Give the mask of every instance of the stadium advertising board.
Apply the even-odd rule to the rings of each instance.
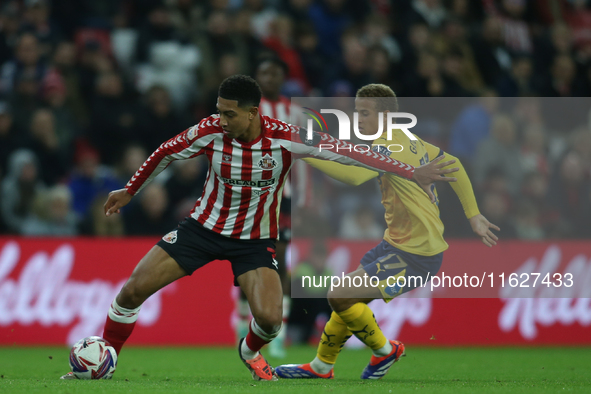
[[[156,239],[44,239],[0,238],[0,345],[71,344],[81,337],[101,334],[108,307],[137,262],[154,243]],[[387,304],[379,299],[370,304],[387,337],[398,338],[410,344],[442,345],[591,344],[591,297],[586,286],[559,287],[552,285],[537,289],[544,294],[532,294],[532,289],[506,279],[504,288],[494,279],[496,297],[480,298],[433,298],[399,297]],[[234,341],[232,326],[235,294],[228,262],[216,261],[195,273],[163,289],[144,304],[130,344],[165,345],[232,345]],[[442,270],[453,276],[475,265],[498,276],[503,270],[507,260],[518,260],[531,271],[530,266],[574,274],[575,283],[589,283],[591,276],[591,245],[586,242],[547,242],[543,243],[503,242],[498,247],[482,253],[483,245],[476,241],[450,241],[450,249],[445,254]],[[346,265],[346,270],[357,265],[359,258],[377,242],[346,242],[332,239],[328,241],[330,265]],[[306,258],[310,243],[302,240],[292,245],[292,265]]]

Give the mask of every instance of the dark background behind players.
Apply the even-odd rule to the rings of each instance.
[[[180,219],[185,210],[178,208],[202,193],[196,188],[174,186],[202,177],[206,170],[202,162],[169,173],[152,192],[159,204],[155,207],[138,200],[124,212],[123,220],[110,217],[107,223],[96,214],[98,203],[109,190],[124,185],[142,152],[151,152],[161,143],[211,112],[219,81],[235,73],[252,74],[260,56],[276,55],[289,65],[289,74],[282,90],[286,96],[331,95],[354,96],[356,89],[368,82],[387,83],[401,96],[449,97],[456,96],[496,96],[589,97],[591,93],[591,5],[588,1],[448,0],[353,1],[348,0],[116,1],[15,0],[1,2],[0,14],[0,231],[5,234],[40,233],[30,229],[40,222],[43,228],[68,227],[68,233],[103,235],[162,235],[167,218]],[[503,228],[502,238],[538,239],[590,237],[591,202],[591,132],[588,124],[578,124],[559,131],[547,123],[536,101],[524,102],[522,113],[507,117],[503,110],[485,102],[460,114],[444,132],[424,136],[463,159],[474,181],[483,214]],[[340,221],[331,216],[329,200],[345,208],[355,196],[342,196],[341,186],[332,184],[316,192],[320,214],[332,235],[342,234]],[[458,203],[441,209],[447,237],[463,237],[472,235],[454,219],[463,214]],[[46,215],[39,202],[53,199],[60,201],[60,215]],[[449,188],[441,187],[441,205],[448,204]],[[143,226],[135,226],[137,216],[150,221]],[[376,225],[381,225],[379,206],[374,211]],[[513,169],[504,168],[501,158],[514,164]],[[65,184],[71,193],[54,188]]]

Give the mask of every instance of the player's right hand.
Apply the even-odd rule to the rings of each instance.
[[[104,211],[106,216],[109,216],[114,213],[120,213],[120,208],[128,204],[131,200],[133,196],[128,193],[127,189],[123,188],[118,190],[112,191],[109,193],[108,198],[104,206]]]

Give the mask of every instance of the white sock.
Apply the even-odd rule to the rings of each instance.
[[[374,356],[379,357],[387,356],[391,352],[393,348],[390,342],[391,341],[387,341],[385,345],[381,348],[374,350],[372,350]]]
[[[323,375],[328,373],[333,369],[334,365],[324,362],[317,357],[315,357],[313,361],[310,363],[311,367],[316,373],[321,374]]]
[[[246,342],[246,340],[243,340],[240,351],[242,356],[244,360],[249,360],[253,359],[258,356],[259,352],[257,351],[252,351],[248,346]]]
[[[119,323],[130,324],[136,322],[138,318],[141,306],[133,309],[124,308],[118,305],[116,299],[114,299],[109,309],[108,315],[111,320]]]

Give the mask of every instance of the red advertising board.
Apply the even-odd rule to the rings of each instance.
[[[475,269],[499,274],[508,267],[541,271],[551,268],[563,273],[574,272],[577,285],[569,288],[552,286],[537,298],[524,298],[523,287],[500,289],[500,282],[484,298],[439,298],[447,293],[436,294],[435,298],[398,298],[387,304],[379,300],[370,304],[386,335],[413,344],[448,345],[567,344],[591,344],[591,245],[587,242],[530,243],[508,242],[490,250],[477,241],[450,241],[450,248],[445,254],[442,270],[455,274]],[[93,239],[89,238],[53,239],[0,238],[0,345],[66,344],[88,335],[100,335],[109,305],[138,261],[154,244],[157,239]],[[144,304],[130,344],[189,344],[193,345],[234,344],[232,325],[235,292],[229,262],[216,261],[160,291]],[[355,267],[363,254],[374,246],[374,242],[347,242],[332,240],[329,244],[329,258],[345,268]],[[306,242],[293,244],[291,256],[295,260],[306,257]]]

